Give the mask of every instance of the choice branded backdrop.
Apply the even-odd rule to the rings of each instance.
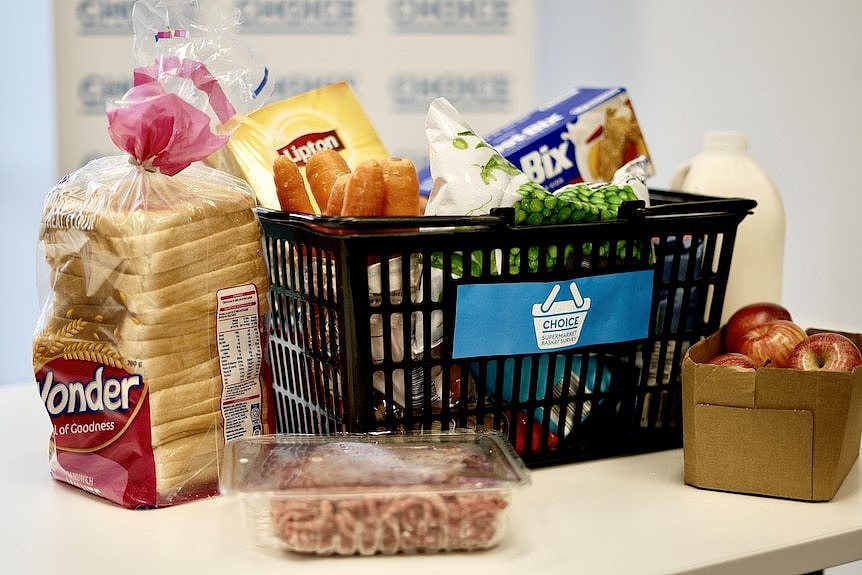
[[[348,80],[391,155],[411,158],[420,166],[427,162],[424,122],[430,101],[437,96],[447,97],[474,129],[483,134],[507,123],[535,107],[535,4],[514,0],[201,0],[200,5],[239,11],[241,39],[259,51],[269,69],[273,90],[269,103],[336,81]],[[119,98],[131,87],[133,62],[132,49],[132,0],[54,0],[57,80],[58,172],[67,173],[95,157],[120,153],[107,134],[105,102]]]

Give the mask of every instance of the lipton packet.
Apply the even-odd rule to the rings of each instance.
[[[305,163],[314,152],[325,149],[336,149],[352,168],[366,160],[387,157],[388,153],[350,85],[346,81],[331,84],[279,101],[257,110],[242,118],[221,156],[207,160],[245,179],[256,193],[259,205],[269,208],[280,209],[273,178],[273,162],[278,155],[285,155],[298,164],[303,175]]]

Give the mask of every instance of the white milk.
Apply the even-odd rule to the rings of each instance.
[[[679,168],[671,183],[673,189],[710,196],[750,198],[758,202],[751,215],[747,215],[738,228],[722,317],[722,324],[737,309],[749,303],[765,301],[781,303],[782,277],[785,234],[785,216],[783,202],[773,181],[748,153],[748,139],[746,134],[735,132],[706,132],[704,140],[704,150]]]

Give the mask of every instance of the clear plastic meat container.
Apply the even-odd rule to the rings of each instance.
[[[529,472],[505,438],[494,431],[468,430],[398,434],[347,434],[323,436],[283,434],[242,438],[227,444],[221,480],[222,494],[239,496],[253,538],[259,545],[312,554],[364,555],[485,549],[496,545],[504,537],[513,490],[529,483]]]

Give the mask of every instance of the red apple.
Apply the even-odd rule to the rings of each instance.
[[[757,369],[751,358],[746,355],[737,352],[721,353],[713,358],[709,361],[710,364],[728,366],[743,369]]]
[[[801,327],[789,320],[775,320],[754,327],[745,334],[739,345],[739,352],[749,356],[757,367],[768,364],[773,367],[787,367],[788,359],[798,345],[809,337]]]
[[[862,354],[853,341],[841,334],[829,332],[813,334],[806,340],[798,344],[788,361],[788,367],[803,370],[851,371],[857,366],[862,365]]]
[[[741,352],[740,346],[746,335],[753,328],[775,320],[787,320],[792,321],[791,315],[787,309],[778,304],[766,302],[760,302],[747,305],[740,308],[727,320],[724,335],[724,349],[728,352]]]

